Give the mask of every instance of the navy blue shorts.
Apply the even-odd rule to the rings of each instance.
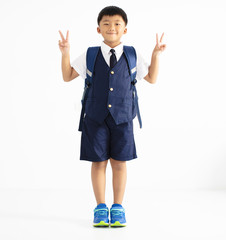
[[[115,160],[126,161],[131,160],[137,158],[133,130],[133,120],[117,125],[116,126],[115,122],[110,113],[109,114],[101,125],[95,122],[86,115],[86,116],[83,122],[83,126],[81,138],[80,156],[80,160],[85,160],[93,162],[98,162],[107,160],[111,157]]]

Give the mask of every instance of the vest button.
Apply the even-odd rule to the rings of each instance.
[[[110,91],[113,91],[113,88],[110,88]]]
[[[112,105],[110,104],[108,105],[109,109]]]
[[[114,74],[114,71],[111,71],[111,74]]]

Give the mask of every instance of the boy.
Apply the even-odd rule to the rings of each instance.
[[[135,109],[132,106],[131,81],[128,69],[126,57],[123,53],[123,46],[120,38],[127,32],[127,15],[122,9],[114,6],[110,6],[102,9],[98,16],[97,22],[98,22],[97,32],[102,35],[104,40],[96,57],[92,83],[87,98],[85,108],[85,113],[82,120],[82,130],[80,156],[80,160],[92,161],[91,174],[92,183],[97,205],[94,211],[94,217],[93,226],[126,226],[125,210],[122,204],[126,183],[126,161],[137,158],[133,130],[133,124],[134,112],[128,109]],[[76,59],[70,64],[70,60],[69,51],[70,47],[68,39],[69,31],[67,31],[66,40],[63,35],[59,30],[62,39],[59,43],[59,47],[62,53],[62,72],[64,81],[68,82],[79,76],[86,78],[86,52]],[[137,53],[137,70],[136,79],[144,79],[152,84],[156,82],[158,71],[159,54],[165,49],[166,45],[162,43],[163,33],[159,42],[157,33],[156,35],[156,45],[153,51],[150,66],[146,63],[139,53]],[[105,202],[105,176],[108,160],[110,160],[113,174],[113,183],[114,201],[110,210],[110,222],[109,219],[109,210]]]

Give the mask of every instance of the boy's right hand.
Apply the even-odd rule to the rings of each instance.
[[[59,31],[62,41],[59,40],[59,47],[62,54],[62,55],[66,55],[69,54],[70,49],[69,38],[69,30],[67,31],[66,40],[64,37],[61,31],[59,29]]]

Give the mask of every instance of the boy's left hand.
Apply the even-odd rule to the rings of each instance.
[[[164,32],[162,35],[159,42],[158,38],[158,34],[156,32],[156,45],[153,51],[153,54],[158,55],[165,50],[166,46],[166,44],[162,44],[162,38],[163,40]]]

